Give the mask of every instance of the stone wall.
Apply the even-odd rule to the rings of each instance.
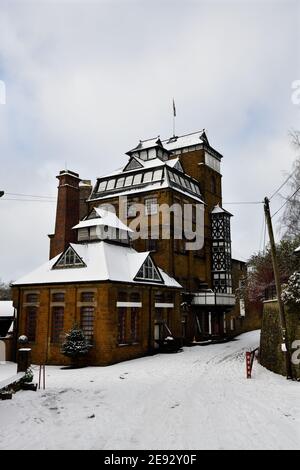
[[[282,350],[281,346],[282,342],[280,328],[280,321],[278,304],[276,300],[264,302],[264,306],[261,339],[261,364],[265,367],[274,372],[286,376],[286,371],[285,354]],[[287,329],[289,345],[291,346],[295,341],[300,340],[300,313],[299,308],[286,308]],[[293,373],[294,377],[300,380],[300,365],[293,365]],[[295,353],[296,349],[292,349],[292,354]]]

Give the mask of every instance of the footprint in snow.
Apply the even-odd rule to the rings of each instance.
[[[171,405],[171,409],[173,409],[181,405],[179,403],[175,403],[172,407]]]

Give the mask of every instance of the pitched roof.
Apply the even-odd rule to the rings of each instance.
[[[41,266],[34,271],[23,277],[14,283],[14,285],[29,285],[52,284],[79,282],[111,281],[141,284],[158,284],[153,282],[144,280],[139,282],[134,280],[139,270],[144,262],[150,254],[149,252],[140,253],[132,248],[104,242],[96,242],[84,244],[72,244],[70,245],[87,266],[83,267],[56,269],[52,269],[62,254],[59,255]],[[181,288],[180,284],[158,267],[165,286],[170,287]]]
[[[11,301],[0,301],[0,318],[2,317],[9,318],[13,318],[14,316],[14,311],[13,302]]]
[[[167,150],[172,151],[178,149],[206,143],[207,140],[206,135],[203,130],[181,136],[178,136],[172,137],[163,141],[162,140],[163,145]],[[202,139],[203,135],[206,137]]]
[[[233,216],[231,213],[224,209],[218,204],[217,204],[212,211],[212,214],[218,214],[223,213],[228,215]]]
[[[95,208],[95,211],[98,215],[98,217],[92,218],[88,218],[80,222],[75,227],[74,225],[73,229],[77,229],[96,226],[101,226],[110,227],[121,230],[129,232],[134,232],[130,228],[123,223],[121,221],[114,213],[100,208]]]
[[[157,147],[163,148],[166,150],[163,145],[161,141],[159,135],[158,137],[150,139],[144,140],[140,140],[139,144],[134,148],[127,152],[128,155],[137,151],[145,150]]]

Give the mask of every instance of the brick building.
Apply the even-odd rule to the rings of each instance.
[[[211,146],[205,132],[201,131],[163,141],[158,138],[142,141],[127,153],[128,157],[123,169],[98,178],[93,188],[89,181],[82,181],[78,174],[65,170],[60,173],[55,231],[50,237],[50,261],[40,269],[15,283],[14,301],[19,313],[18,332],[30,336],[35,362],[62,363],[59,345],[62,332],[68,330],[76,320],[92,338],[94,345],[90,358],[92,364],[106,364],[143,355],[158,347],[165,336],[181,337],[186,342],[234,335],[252,327],[259,327],[256,321],[247,323],[250,311],[247,305],[235,301],[235,293],[245,272],[245,263],[232,260],[230,222],[232,215],[222,207],[222,182],[221,167],[222,155]],[[203,243],[194,249],[187,249],[196,233],[198,217],[202,213]],[[110,265],[105,272],[98,272],[93,278],[91,265],[98,259],[101,266]],[[139,279],[138,272],[156,272],[155,279]],[[186,231],[185,207],[190,207],[190,225]],[[181,212],[169,211],[170,207],[182,208]],[[128,257],[132,260],[133,265],[124,262]],[[168,224],[169,236],[164,235]],[[119,276],[123,268],[125,277]],[[138,232],[140,237],[132,236]]]

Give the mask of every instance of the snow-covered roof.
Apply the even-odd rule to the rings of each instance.
[[[11,301],[0,301],[0,318],[3,317],[9,318],[14,317],[14,311],[13,302]]]
[[[203,130],[201,131],[200,131],[185,135],[177,137],[172,137],[169,139],[162,141],[163,145],[167,150],[172,151],[177,149],[184,148],[197,145],[202,144],[205,142],[202,138],[203,134]]]
[[[79,282],[113,281],[120,282],[142,284],[158,284],[153,282],[143,281],[139,282],[134,280],[139,270],[150,253],[146,252],[140,253],[130,247],[104,242],[95,242],[84,244],[71,244],[71,246],[87,266],[82,267],[57,269],[52,269],[61,256],[61,254],[41,266],[32,272],[15,282],[14,285],[29,285],[52,284]],[[165,273],[162,269],[158,268],[164,282],[164,285],[168,287],[181,288],[180,284],[174,279]]]
[[[112,227],[112,228],[134,233],[134,232],[128,227],[112,212],[105,210],[101,208],[95,208],[95,211],[99,216],[94,218],[84,220],[80,222],[80,223],[73,227],[73,229],[86,228],[86,227],[99,226]]]
[[[126,153],[131,154],[132,152],[150,149],[156,147],[163,147],[162,143],[159,136],[157,137],[145,140],[140,140],[139,144],[134,148],[128,152]]]
[[[217,204],[212,211],[212,214],[219,214],[224,213],[228,215],[232,216],[232,214],[228,212],[228,211],[224,209],[218,204]]]
[[[300,245],[295,251],[295,253],[300,253]]]
[[[160,158],[156,158],[148,160],[145,161],[137,157],[132,157],[142,166],[139,168],[133,169],[128,171],[128,173],[133,174],[138,173],[142,170],[158,168],[162,167],[167,166],[173,169],[180,160],[178,157],[165,161],[161,160]],[[124,171],[124,167],[123,167],[103,176],[101,176],[101,179],[106,178],[108,178],[120,175],[126,176],[125,175],[127,172]]]

